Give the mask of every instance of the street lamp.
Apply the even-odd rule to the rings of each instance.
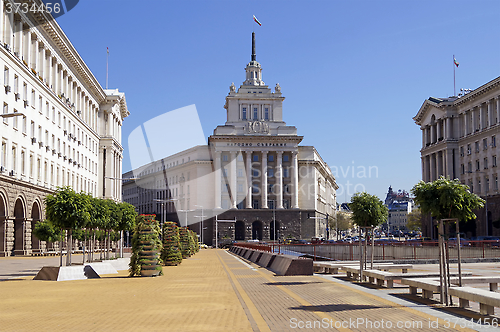
[[[166,211],[164,203],[170,203],[168,202],[178,201],[178,199],[169,199],[165,200],[159,199],[154,199],[154,201],[161,203],[162,207],[162,219],[160,223],[161,223],[161,230],[163,234],[163,224],[166,220]]]
[[[201,209],[201,216],[195,216],[197,217],[201,217],[201,229],[200,233],[201,243],[204,244],[203,239],[203,221],[204,219],[203,206],[199,205],[195,205],[195,207],[200,207]]]
[[[0,117],[3,118],[9,118],[19,116],[25,116],[24,113],[18,112],[14,112],[16,113],[8,113],[0,114]]]

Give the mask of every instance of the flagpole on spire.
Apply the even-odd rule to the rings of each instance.
[[[109,47],[107,47],[107,51],[106,68],[106,89],[108,89],[108,73],[109,65],[108,67],[109,59]]]
[[[459,66],[459,62],[456,59],[454,55],[453,54],[454,74],[454,96],[456,96],[456,92],[455,77],[455,67],[458,67]]]

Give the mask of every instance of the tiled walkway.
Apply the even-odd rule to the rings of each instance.
[[[398,298],[393,298],[385,291],[363,287],[328,276],[309,276],[279,277],[264,269],[244,262],[226,251],[210,249],[201,251],[177,267],[164,267],[164,276],[153,278],[128,278],[126,271],[99,279],[57,282],[45,281],[34,281],[28,278],[0,282],[0,331],[382,331],[473,331],[460,328],[452,316],[437,310]],[[0,258],[0,273],[9,266],[19,262],[13,258]],[[446,328],[446,319],[450,319],[451,328]]]

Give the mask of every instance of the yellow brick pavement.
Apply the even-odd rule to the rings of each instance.
[[[244,263],[224,250],[202,250],[196,255],[184,261],[179,267],[164,267],[164,276],[153,278],[127,278],[125,272],[99,279],[61,282],[35,281],[27,278],[0,282],[0,331],[261,331],[381,331],[412,331],[468,331],[460,328],[444,328],[444,321],[439,321],[439,327],[429,326],[429,322],[436,322],[435,317],[354,288],[315,276],[280,277],[262,268]],[[0,259],[0,269],[8,260]],[[395,326],[399,322],[408,326]]]

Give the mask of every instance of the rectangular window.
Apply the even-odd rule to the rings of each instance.
[[[273,168],[269,168],[268,171],[268,177],[274,177],[274,170]]]
[[[264,114],[264,118],[265,120],[269,120],[269,108],[265,108]]]
[[[485,139],[487,138],[483,139],[483,150],[486,150],[488,148],[487,139]]]
[[[274,184],[268,184],[268,193],[273,193],[273,188]]]
[[[467,146],[467,154],[470,155],[471,153],[471,146],[469,143]]]
[[[1,150],[1,155],[0,166],[2,166],[6,168],[7,156],[7,143],[4,141],[2,141]]]
[[[253,111],[253,119],[256,120],[258,119],[258,108],[254,108]]]
[[[16,95],[19,91],[18,92],[19,84],[19,79],[17,75],[14,75],[14,92]],[[17,100],[17,97],[16,98]]]
[[[480,161],[478,160],[476,160],[476,171],[479,171],[480,169]]]
[[[13,128],[17,130],[18,128],[18,116],[14,116],[13,119]],[[15,108],[13,111],[14,113],[18,113],[18,112]]]
[[[32,89],[31,94],[31,105],[34,109],[35,106],[35,104],[36,96],[35,91],[36,90]]]
[[[475,142],[475,151],[476,153],[479,152],[479,142]]]
[[[472,173],[472,163],[470,162],[468,162],[468,173]]]
[[[9,69],[8,67],[4,67],[4,85],[7,86],[9,85]]]
[[[496,135],[492,136],[491,141],[491,145],[492,147],[496,147],[496,136],[494,136]]]
[[[17,153],[16,148],[14,145],[12,148],[12,170],[15,171],[16,171],[17,165],[16,166],[17,162]]]
[[[258,162],[259,160],[259,159],[258,155],[254,154],[253,156],[253,160],[254,162]]]
[[[275,209],[274,202],[274,200],[269,200],[268,203],[268,208],[272,210]]]
[[[247,109],[248,108],[244,107],[242,109],[242,120],[247,120]]]
[[[253,200],[253,209],[259,209],[259,201],[257,200]]]
[[[461,164],[461,174],[465,174],[465,165],[463,164]]]
[[[241,169],[238,169],[238,177],[243,177],[243,169],[239,168]]]
[[[460,148],[460,156],[463,157],[464,155],[464,150],[463,146],[461,147]]]
[[[223,154],[222,156],[222,160],[226,162],[228,161],[228,155],[227,154]]]
[[[8,112],[8,104],[4,103],[3,106],[3,114],[7,114]],[[3,119],[4,124],[8,124],[8,119],[9,118],[5,117]]]
[[[498,189],[498,176],[495,176],[494,189],[496,192]]]
[[[269,155],[268,157],[268,161],[271,162],[275,161],[274,160],[274,155]]]
[[[283,156],[283,162],[288,162],[289,160],[289,155],[285,154]]]
[[[284,167],[283,170],[283,176],[284,178],[288,178],[289,176],[289,169],[288,167]]]
[[[239,183],[238,182],[238,186],[237,191],[240,193],[244,192],[243,191],[243,184]]]
[[[496,155],[494,156],[492,156],[492,167],[496,167],[497,165],[497,159]]]
[[[484,158],[484,169],[488,169],[488,158]]]
[[[30,154],[29,165],[29,175],[31,179],[33,176],[33,164],[34,158],[32,154]]]
[[[22,120],[22,132],[23,134],[27,134],[27,120],[26,116],[23,115]]]

